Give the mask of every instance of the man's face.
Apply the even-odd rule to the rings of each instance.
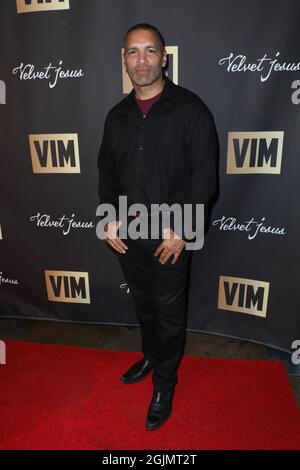
[[[150,30],[139,29],[131,32],[127,37],[124,49],[124,61],[127,72],[131,80],[133,85],[142,86],[146,86],[151,84],[162,77],[162,69],[166,64],[166,52],[162,50],[162,46],[157,36],[154,31]]]

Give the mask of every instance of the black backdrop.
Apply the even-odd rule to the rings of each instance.
[[[1,317],[18,317],[118,324],[136,324],[134,308],[116,257],[104,243],[96,238],[97,174],[96,164],[106,112],[129,91],[122,79],[121,48],[124,34],[131,25],[143,21],[155,24],[164,34],[170,56],[169,77],[200,95],[213,112],[220,140],[220,194],[212,214],[211,226],[202,250],[194,253],[190,278],[188,325],[191,329],[247,339],[289,350],[293,340],[300,338],[300,267],[299,245],[300,205],[297,183],[300,176],[299,114],[300,88],[299,20],[300,6],[298,0],[187,0],[125,0],[78,0],[45,2],[18,0],[1,0],[0,7],[0,103],[1,122],[0,133],[1,171],[0,176],[0,286]],[[68,230],[71,218],[78,225]],[[59,66],[65,75],[57,78]]]

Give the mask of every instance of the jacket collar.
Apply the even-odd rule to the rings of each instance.
[[[173,99],[177,96],[178,92],[178,88],[166,75],[164,78],[165,82],[160,99],[160,101],[166,99]],[[129,104],[129,105],[133,105],[136,104],[135,96],[135,92],[134,87],[129,94],[125,99],[125,102]]]

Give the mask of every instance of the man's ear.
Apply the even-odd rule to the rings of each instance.
[[[163,51],[163,58],[162,67],[164,67],[167,63],[167,53],[165,49]]]

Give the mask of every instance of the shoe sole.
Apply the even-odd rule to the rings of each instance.
[[[143,377],[133,380],[125,380],[127,379],[123,380],[124,379],[120,378],[120,382],[123,384],[132,384],[142,381],[147,378],[147,376],[151,373],[152,369],[148,371]]]

